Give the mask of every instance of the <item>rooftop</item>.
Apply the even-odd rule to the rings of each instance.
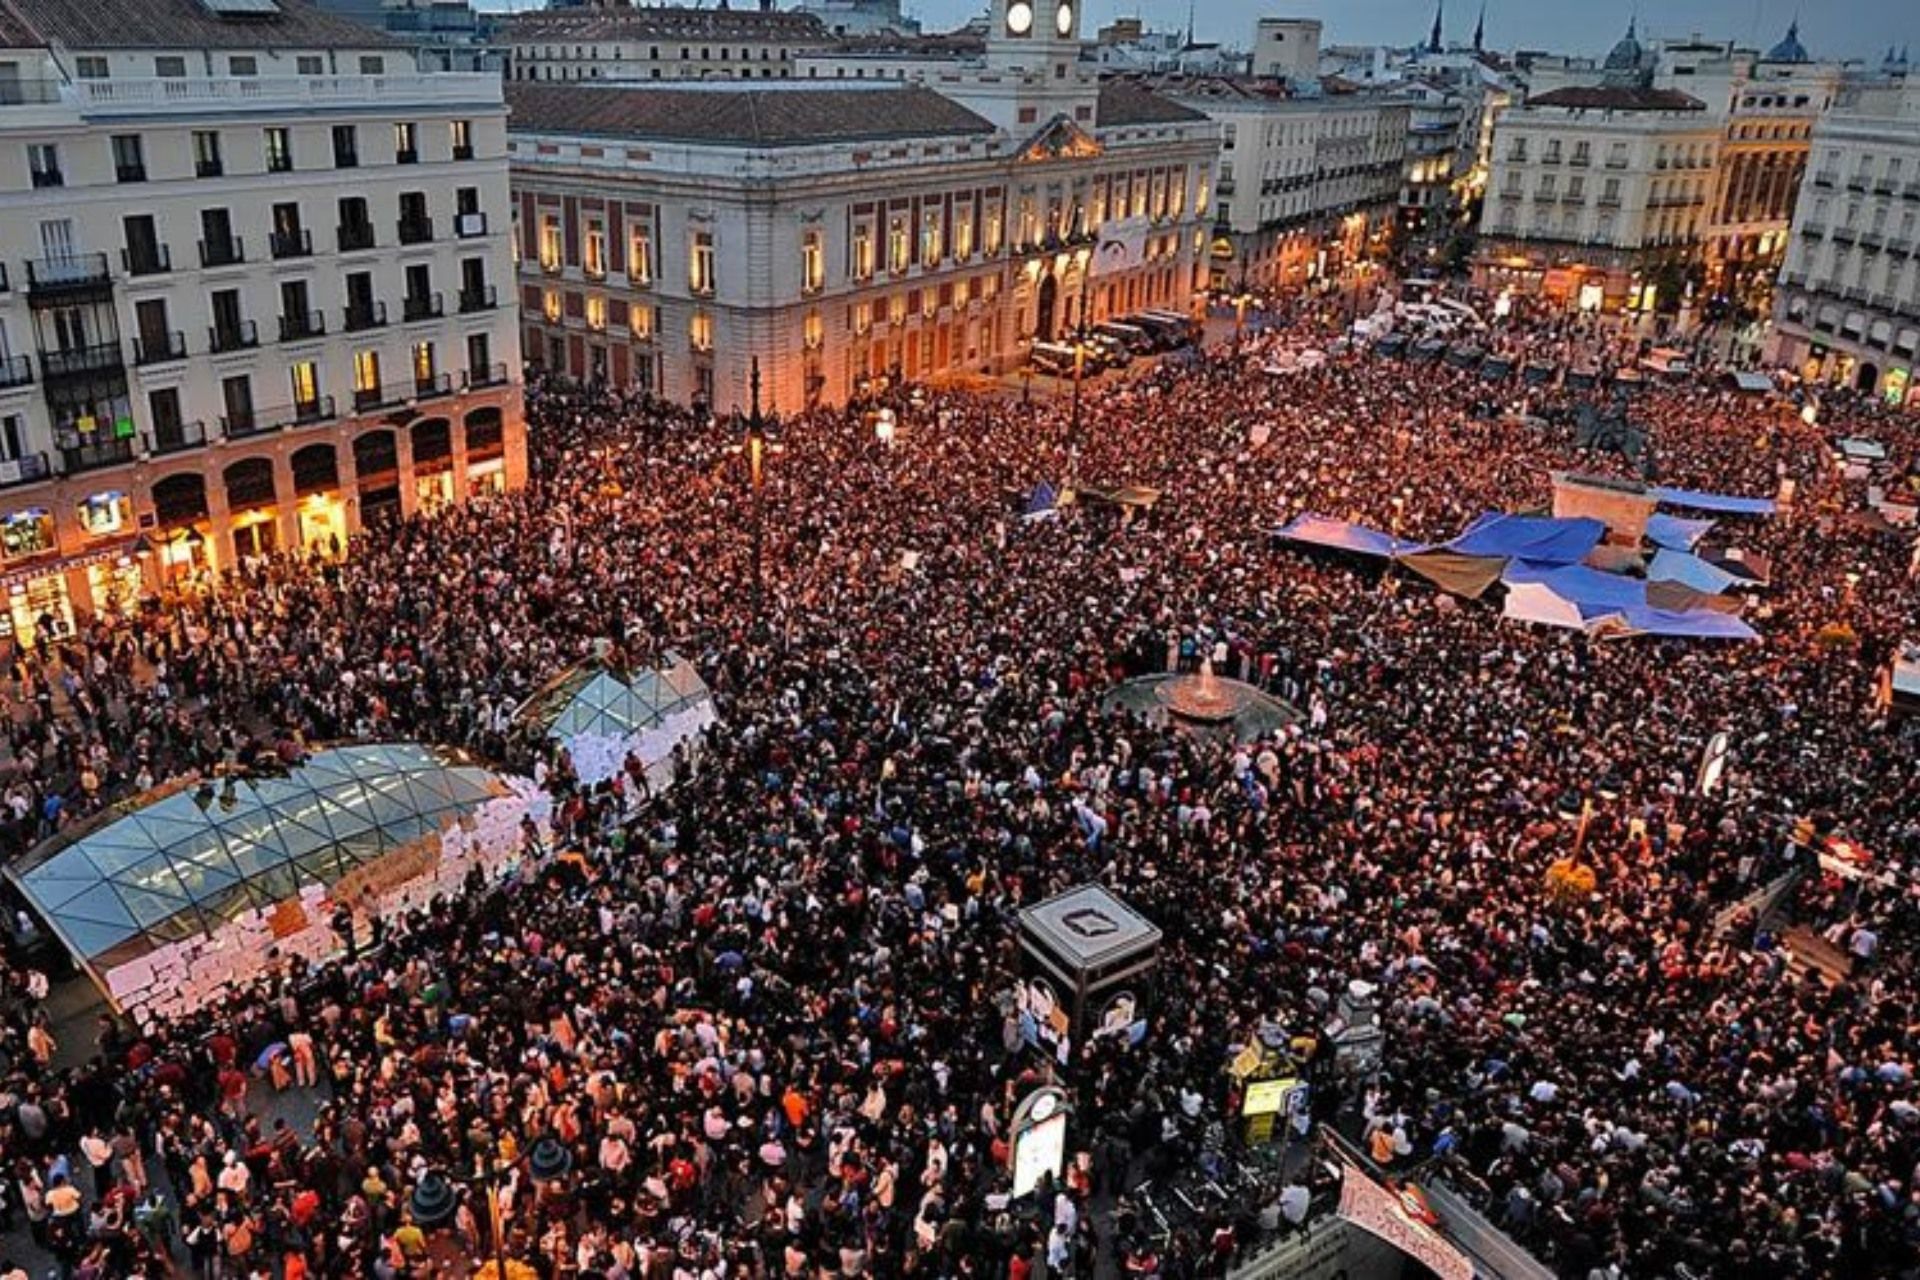
[[[534,11],[515,15],[507,22],[506,37],[511,43],[544,40],[608,40],[631,39],[813,41],[826,45],[835,39],[816,15],[802,12],[758,11],[661,6],[644,8],[577,8]]]
[[[1704,111],[1704,102],[1688,94],[1674,90],[1622,85],[1597,85],[1560,88],[1528,99],[1528,106],[1629,111]]]
[[[993,134],[993,124],[947,97],[918,86],[874,83],[869,87],[816,87],[804,82],[781,86],[720,82],[680,85],[601,86],[515,82],[507,85],[511,132],[593,136],[754,147],[775,147],[851,141]]]
[[[264,0],[245,11],[217,12],[202,0],[0,0],[0,47],[32,47],[58,45],[74,50],[111,49],[277,49],[371,48],[393,44],[388,37],[358,23],[321,10],[307,0]]]
[[[1159,124],[1173,124],[1203,121],[1207,118],[1203,113],[1180,104],[1135,82],[1124,80],[1107,80],[1100,84],[1096,124],[1101,128]]]

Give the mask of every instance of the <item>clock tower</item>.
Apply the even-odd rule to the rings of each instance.
[[[1026,137],[1059,115],[1087,126],[1091,124],[1099,83],[1093,66],[1081,62],[1081,23],[1084,0],[992,0],[982,75],[953,95],[1017,137]]]
[[[1052,75],[1049,65],[1063,60],[1071,65],[1079,56],[1082,0],[994,0],[987,41],[988,65],[1000,69],[1044,70]]]

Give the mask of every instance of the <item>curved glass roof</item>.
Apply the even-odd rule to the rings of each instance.
[[[550,737],[568,739],[583,735],[622,737],[655,727],[683,711],[711,701],[709,690],[689,662],[668,652],[664,668],[625,672],[597,660],[580,663],[559,675],[528,700],[519,715]]]
[[[238,778],[133,801],[76,833],[47,842],[6,872],[77,956],[109,968],[167,943],[210,931],[251,908],[265,908],[297,894],[304,883],[333,884],[348,871],[432,832],[438,832],[498,794],[495,774],[424,744],[347,746],[318,752],[283,775]]]

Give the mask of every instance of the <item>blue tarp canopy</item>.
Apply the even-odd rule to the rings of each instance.
[[[1737,581],[1734,575],[1689,552],[1663,548],[1656,555],[1648,570],[1648,578],[1652,581],[1675,581],[1709,594],[1719,594]]]
[[[1292,541],[1381,558],[1411,554],[1428,549],[1425,544],[1394,538],[1387,534],[1358,525],[1309,513],[1301,515],[1275,532],[1275,536]]]
[[[1583,615],[1589,617],[1645,605],[1647,598],[1645,581],[1599,570],[1583,565],[1553,565],[1529,561],[1514,561],[1508,565],[1502,579],[1508,585],[1535,583],[1545,585],[1557,595],[1578,605]]]
[[[1645,538],[1660,547],[1684,551],[1690,550],[1714,527],[1715,521],[1688,519],[1657,512],[1649,517],[1645,529]]]
[[[1032,491],[1026,505],[1024,515],[1037,516],[1054,510],[1057,504],[1057,494],[1053,487],[1045,481],[1041,481]]]
[[[1513,558],[1553,564],[1575,564],[1584,559],[1605,536],[1605,522],[1592,517],[1562,518],[1511,515],[1491,512],[1478,517],[1468,529],[1446,545],[1446,549],[1464,555]]]
[[[1764,498],[1749,498],[1672,488],[1654,488],[1648,491],[1663,505],[1738,515],[1773,515],[1776,509],[1775,500]]]
[[[1738,617],[1709,610],[1667,611],[1645,606],[1623,609],[1622,616],[1625,624],[1634,631],[1659,636],[1705,639],[1758,640],[1758,634],[1752,627]]]

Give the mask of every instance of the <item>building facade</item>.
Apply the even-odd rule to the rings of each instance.
[[[1069,2],[1000,0],[982,58],[908,80],[760,85],[606,86],[567,91],[542,85],[510,85],[524,337],[530,361],[726,411],[748,404],[748,370],[759,362],[770,407],[841,402],[884,379],[940,381],[1001,372],[1020,361],[1028,343],[1066,338],[1081,323],[1148,307],[1191,310],[1204,259],[1217,131],[1203,116],[1126,82],[1101,83],[1080,57],[1078,15]]]
[[[525,440],[511,284],[505,112],[496,76],[415,73],[404,50],[295,0],[240,18],[195,0],[0,0],[0,349],[0,570],[8,594],[0,628],[24,638],[46,619],[60,625],[229,568],[244,556],[297,547],[328,554],[374,522],[525,481]]]
[[[507,78],[517,81],[610,81],[767,80],[792,78],[794,59],[802,53],[830,47],[837,38],[813,12],[663,6],[641,8],[613,6],[556,8],[516,14],[506,21],[497,39],[507,55]]]
[[[1916,368],[1920,368],[1920,77],[1902,75],[1853,87],[1813,131],[1811,177],[1801,186],[1786,260],[1775,297],[1769,355],[1814,382],[1843,385],[1878,394],[1895,404],[1920,405],[1914,390]]]
[[[1649,311],[1686,289],[1686,269],[1697,260],[1706,229],[1722,123],[1697,96],[1652,85],[1652,64],[1631,27],[1607,58],[1600,84],[1567,86],[1535,94],[1499,118],[1474,267],[1475,284],[1493,292],[1534,296],[1549,306],[1613,312],[1622,309]]]
[[[1397,95],[1347,91],[1297,93],[1284,80],[1174,77],[1153,82],[1160,93],[1213,119],[1222,129],[1216,187],[1216,215],[1209,255],[1214,289],[1289,289],[1335,274],[1380,250],[1394,217],[1406,165],[1411,109],[1409,101]]]

